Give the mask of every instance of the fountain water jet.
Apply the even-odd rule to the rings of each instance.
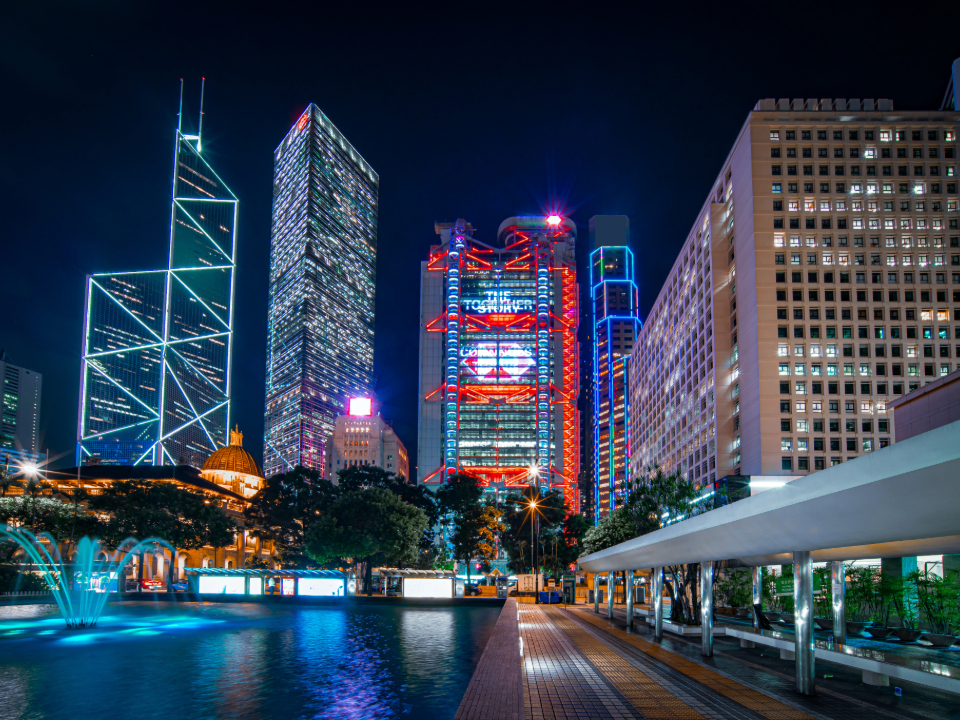
[[[150,538],[140,541],[130,537],[119,544],[115,551],[109,554],[100,541],[84,537],[78,542],[75,562],[65,567],[56,540],[47,532],[40,533],[39,537],[25,528],[0,525],[0,538],[6,538],[20,546],[39,569],[53,594],[68,629],[94,628],[109,596],[109,585],[112,580],[122,581],[122,570],[132,558],[147,548],[165,547],[173,552],[174,548],[167,542],[158,538]],[[96,559],[101,553],[106,557],[102,560]]]

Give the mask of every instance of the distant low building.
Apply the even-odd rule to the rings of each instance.
[[[39,425],[42,384],[42,375],[35,371],[13,365],[8,354],[0,349],[0,464],[7,455],[11,461],[36,463],[39,458]]]
[[[171,482],[182,488],[207,495],[210,501],[218,503],[223,509],[241,528],[232,545],[222,548],[205,547],[197,550],[181,550],[178,554],[177,576],[182,578],[184,567],[205,567],[242,568],[256,557],[268,565],[272,565],[273,547],[243,529],[243,511],[251,499],[263,486],[264,478],[260,464],[242,447],[242,433],[237,429],[230,433],[231,444],[216,451],[209,457],[200,470],[188,465],[89,465],[46,473],[48,482],[58,491],[68,494],[78,485],[94,496],[115,481],[130,480],[149,480],[157,482]],[[162,553],[158,553],[146,577],[162,575]]]
[[[332,441],[327,445],[326,476],[335,482],[340,471],[352,466],[375,466],[409,479],[409,462],[406,448],[390,426],[378,415],[373,415],[369,398],[351,398],[348,414],[336,417]]]

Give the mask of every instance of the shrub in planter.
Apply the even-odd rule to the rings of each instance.
[[[925,570],[911,572],[905,579],[916,588],[917,598],[921,618],[929,627],[928,639],[938,645],[946,644],[948,638],[952,636],[951,630],[960,624],[960,589],[955,578],[943,578]]]
[[[752,606],[752,579],[748,571],[740,568],[726,571],[714,582],[714,593],[715,607],[724,604],[734,609]]]

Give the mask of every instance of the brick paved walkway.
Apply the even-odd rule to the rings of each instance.
[[[939,720],[960,720],[960,698],[915,686],[904,688],[904,697],[893,697],[893,688],[878,688],[862,685],[857,677],[842,672],[820,681],[823,670],[818,664],[818,696],[800,697],[793,689],[793,663],[765,656],[762,650],[743,650],[734,642],[717,641],[715,658],[702,658],[697,642],[667,637],[661,642],[653,641],[651,628],[643,623],[626,633],[623,607],[617,609],[614,621],[593,613],[592,607],[518,605],[511,599],[505,608],[456,716],[458,720],[528,719],[537,720],[601,718],[615,720],[642,718],[650,720],[827,720],[907,718]]]

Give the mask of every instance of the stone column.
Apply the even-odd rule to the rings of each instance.
[[[625,578],[626,608],[627,618],[626,623],[628,632],[633,629],[634,599],[633,584],[634,570],[626,570],[624,574]]]
[[[613,611],[614,605],[615,572],[611,571],[608,574],[608,587],[607,610],[607,617],[611,619],[614,617]]]
[[[803,695],[815,696],[815,655],[813,625],[813,579],[811,555],[809,551],[798,551],[793,553],[795,636],[795,658],[796,690]]]
[[[843,645],[847,643],[845,619],[845,564],[841,561],[833,561],[831,565],[831,584],[833,627],[833,635],[835,643]]]
[[[701,593],[701,620],[702,656],[713,657],[713,588],[714,566],[713,561],[701,562],[701,581],[700,585]]]
[[[652,602],[654,617],[654,635],[657,640],[662,639],[663,633],[663,567],[653,568],[652,587]]]
[[[753,593],[754,615],[753,623],[755,629],[759,631],[761,629],[758,612],[756,610],[756,606],[762,606],[763,566],[757,566],[752,568]]]

